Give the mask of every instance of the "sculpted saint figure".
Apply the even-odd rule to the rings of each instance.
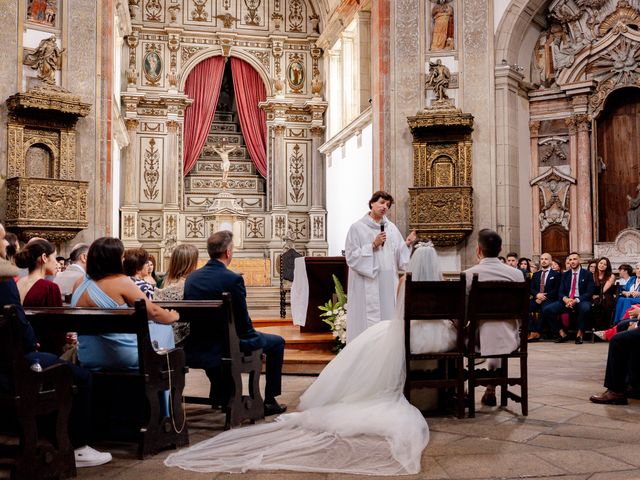
[[[425,85],[433,90],[436,96],[437,101],[448,99],[446,92],[451,76],[449,69],[444,65],[440,59],[437,59],[435,63],[429,62],[430,67],[428,76],[426,80]]]
[[[640,184],[636,187],[637,193],[634,199],[630,195],[626,195],[629,202],[628,219],[628,228],[640,229]]]
[[[42,81],[51,85],[55,85],[55,71],[59,68],[61,56],[64,50],[60,50],[56,43],[56,36],[53,35],[47,39],[43,39],[36,50],[32,53],[27,55],[24,62],[25,64],[35,70],[38,70],[38,78]]]
[[[449,0],[437,0],[432,10],[433,26],[431,50],[449,50],[453,49],[453,22],[454,14],[453,7],[449,4]]]
[[[222,161],[222,185],[224,189],[228,187],[227,181],[230,167],[229,154],[239,148],[237,145],[231,145],[217,144],[212,146],[212,150],[217,153],[220,157]]]

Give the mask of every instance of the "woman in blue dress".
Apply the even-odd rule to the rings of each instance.
[[[635,276],[630,277],[623,289],[616,303],[616,308],[614,316],[614,325],[620,322],[623,318],[627,310],[632,306],[636,304],[640,304],[640,261],[635,266]]]

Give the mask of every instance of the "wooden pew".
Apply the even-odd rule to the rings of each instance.
[[[19,443],[15,448],[5,444],[0,447],[0,458],[10,457],[11,478],[20,479],[32,479],[67,478],[76,476],[74,453],[68,434],[68,421],[71,408],[73,390],[71,369],[66,365],[61,364],[49,367],[40,372],[32,371],[25,358],[16,307],[6,305],[0,317],[0,373],[9,391],[0,391],[0,417],[3,425],[14,423],[18,433]],[[47,443],[37,419],[44,415],[52,415],[56,421]]]
[[[149,335],[148,320],[145,302],[138,299],[134,308],[122,309],[74,308],[30,308],[25,311],[38,336],[45,335],[50,332],[77,332],[81,335],[98,335],[112,333],[128,333],[137,335],[139,370],[135,371],[123,371],[97,372],[93,373],[94,393],[93,403],[95,408],[109,394],[125,395],[133,392],[132,405],[138,401],[142,403],[144,412],[137,427],[138,454],[141,459],[167,448],[186,446],[189,442],[188,431],[182,401],[186,369],[184,351],[179,348],[161,352],[155,352]],[[169,391],[169,417],[161,411],[160,398],[165,395],[165,391]],[[93,416],[104,423],[100,426],[110,427],[108,416],[98,414]],[[136,397],[134,392],[142,392],[144,398]]]
[[[230,388],[230,396],[226,405],[222,405],[222,410],[226,413],[225,430],[240,425],[245,419],[253,423],[257,420],[264,418],[264,405],[259,386],[259,382],[262,363],[262,349],[246,354],[240,350],[240,343],[235,327],[230,294],[224,292],[222,300],[201,301],[197,300],[185,300],[174,302],[153,302],[164,308],[176,310],[180,313],[180,321],[190,323],[192,334],[220,339],[222,348],[222,359],[223,373]],[[200,397],[186,396],[184,402],[197,404],[215,406],[209,397]],[[242,372],[249,375],[248,395],[243,395]]]

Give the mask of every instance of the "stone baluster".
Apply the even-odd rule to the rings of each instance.
[[[273,171],[273,179],[271,183],[271,187],[273,191],[273,198],[272,200],[274,209],[286,209],[286,187],[287,183],[286,172],[286,155],[284,143],[285,126],[278,124],[273,126],[273,130],[275,135],[274,144]]]
[[[171,208],[177,208],[179,205],[179,200],[178,183],[181,179],[182,174],[179,170],[180,163],[179,158],[177,134],[180,127],[180,123],[174,120],[168,120],[166,124],[168,132],[168,157],[165,163],[164,188],[165,194],[164,202],[166,207]]]

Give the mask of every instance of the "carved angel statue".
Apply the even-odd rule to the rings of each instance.
[[[56,35],[50,37],[42,40],[36,50],[32,53],[25,56],[24,64],[38,71],[38,78],[45,83],[55,86],[55,73],[60,67],[61,56],[65,49],[59,49],[56,43]]]
[[[223,143],[217,143],[210,148],[219,155],[222,161],[222,185],[223,189],[226,189],[228,185],[227,181],[230,168],[229,154],[239,148],[237,145],[226,145],[223,139]]]
[[[629,195],[627,195],[627,199],[629,203],[629,209],[627,214],[628,220],[628,228],[640,229],[640,184],[636,187],[637,193],[634,199]]]
[[[446,100],[448,98],[446,90],[449,86],[451,75],[450,70],[444,65],[442,63],[441,59],[437,59],[436,62],[429,62],[429,74],[424,85],[428,88],[430,88],[434,91],[437,101]]]

